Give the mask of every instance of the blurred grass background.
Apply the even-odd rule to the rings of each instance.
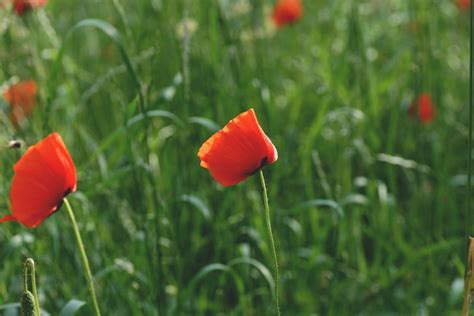
[[[96,280],[98,296],[105,315],[271,315],[271,255],[266,238],[258,179],[252,178],[235,187],[221,188],[199,164],[196,154],[200,145],[218,128],[242,111],[254,106],[263,127],[278,149],[280,160],[265,169],[280,258],[282,281],[282,311],[286,315],[457,315],[461,309],[466,240],[466,203],[469,65],[469,15],[450,0],[418,0],[304,1],[305,17],[296,24],[274,31],[269,26],[271,0],[129,1],[125,0],[52,1],[43,9],[19,17],[0,9],[0,84],[4,89],[15,80],[35,79],[39,86],[39,101],[34,113],[20,131],[9,124],[6,110],[1,112],[0,137],[3,143],[20,138],[30,145],[54,130],[61,133],[75,161],[79,174],[78,192],[71,196]],[[40,227],[31,231],[13,222],[0,225],[0,308],[18,301],[21,289],[21,266],[28,255],[36,260],[41,306],[54,316],[70,299],[90,300],[67,216],[60,210]],[[438,110],[434,122],[423,125],[407,116],[407,106],[423,91],[431,94]],[[0,214],[9,214],[8,194],[13,165],[22,153],[6,149],[1,150]],[[87,22],[71,33],[71,28],[84,19],[99,19],[116,29],[117,33],[107,25]],[[139,85],[125,63],[128,57],[135,70]],[[92,311],[85,308],[78,314],[89,315]],[[15,315],[13,308],[1,311]],[[149,119],[142,118],[146,109]]]

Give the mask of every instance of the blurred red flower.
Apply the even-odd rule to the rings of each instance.
[[[4,7],[6,3],[12,3],[14,12],[19,15],[22,15],[28,11],[32,9],[42,7],[46,5],[47,1],[48,0],[3,0],[5,1],[0,1],[0,9]]]
[[[424,92],[419,95],[416,101],[411,104],[408,110],[409,115],[414,118],[418,118],[422,123],[429,123],[434,119],[435,115],[435,106],[429,93]]]
[[[470,0],[457,0],[457,4],[460,9],[466,11],[470,9]]]
[[[240,114],[229,122],[225,127],[214,134],[203,144],[199,150],[198,155],[201,161],[201,166],[209,170],[212,176],[220,183],[225,186],[229,186],[234,185],[242,181],[266,165],[274,163],[278,157],[277,150],[260,126],[256,117],[254,110],[251,109]]]
[[[59,134],[57,133],[52,133],[44,139],[36,144],[29,147],[25,153],[14,166],[14,174],[10,192],[10,203],[13,214],[1,218],[0,222],[11,221],[16,221],[28,227],[33,228],[41,224],[44,220],[55,212],[62,204],[63,198],[70,193],[76,191],[77,179],[75,165]]]
[[[272,18],[276,26],[280,27],[286,24],[295,22],[301,18],[303,14],[303,7],[300,0],[279,0],[275,6],[273,12]]]
[[[34,80],[20,82],[9,87],[4,93],[4,97],[10,105],[10,113],[9,118],[13,125],[18,126],[19,122],[31,114],[36,104],[37,86]]]

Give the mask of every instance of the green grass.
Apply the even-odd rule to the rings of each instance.
[[[197,315],[271,315],[272,257],[262,216],[263,204],[257,175],[234,187],[222,189],[199,164],[196,154],[200,145],[219,127],[244,110],[254,106],[262,126],[279,150],[279,161],[265,169],[280,260],[282,313],[288,315],[459,315],[462,305],[462,283],[466,246],[466,189],[468,148],[469,16],[450,1],[407,0],[305,1],[305,16],[300,22],[268,36],[250,36],[252,30],[264,28],[269,0],[251,0],[252,11],[236,17],[231,8],[237,0],[163,1],[50,1],[46,8],[21,18],[0,10],[0,85],[6,87],[13,78],[37,80],[40,88],[39,104],[23,130],[12,129],[4,111],[0,115],[0,136],[2,143],[14,138],[33,144],[53,130],[62,134],[78,168],[78,192],[70,196],[96,280],[97,293],[104,315]],[[0,225],[0,306],[20,301],[22,262],[32,256],[37,264],[37,283],[42,308],[55,316],[70,299],[90,301],[71,226],[63,208],[38,228],[31,231],[13,222]],[[425,126],[407,117],[406,107],[422,90],[431,93],[438,109],[435,122]],[[8,196],[13,165],[22,153],[5,148],[0,150],[0,214],[9,214]],[[196,21],[199,28],[185,41],[176,35],[176,28],[185,15]],[[118,30],[96,28],[90,20],[71,33],[70,28],[86,19],[99,19]],[[92,310],[83,308],[82,315],[90,315]],[[151,114],[144,120],[143,110]]]

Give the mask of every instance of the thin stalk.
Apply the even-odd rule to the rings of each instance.
[[[34,260],[30,258],[28,258],[25,262],[23,280],[24,278],[24,292],[28,291],[28,274],[30,275],[32,290],[33,295],[35,302],[34,306],[36,315],[41,316],[41,312],[40,309],[38,296],[36,283],[35,268]]]
[[[464,302],[462,315],[465,316],[469,315],[469,310],[471,298],[473,271],[472,267],[473,261],[473,240],[470,236],[471,230],[470,215],[471,209],[472,163],[472,143],[473,121],[473,103],[473,59],[474,56],[473,51],[473,39],[474,35],[473,20],[474,9],[471,2],[470,7],[470,49],[469,72],[469,117],[468,162],[468,172],[467,195],[466,225],[466,234],[468,238],[468,252],[466,262],[466,266],[464,290]]]
[[[467,266],[464,287],[464,300],[462,316],[468,316],[469,314],[469,310],[471,299],[471,294],[472,290],[471,287],[473,283],[473,277],[474,279],[473,270],[473,266],[474,244],[472,236],[469,240],[468,253]]]
[[[469,237],[470,233],[471,233],[470,228],[472,228],[470,221],[471,202],[472,170],[472,142],[473,122],[472,111],[473,103],[473,71],[473,36],[474,38],[473,29],[473,19],[474,9],[471,3],[470,14],[470,46],[469,77],[469,126],[468,163],[468,173],[467,196],[467,209],[466,232]]]
[[[263,197],[265,210],[265,220],[267,228],[268,236],[270,240],[273,257],[275,274],[274,276],[275,288],[274,299],[275,297],[275,306],[277,314],[279,316],[281,315],[280,309],[279,296],[279,278],[280,280],[279,272],[279,268],[277,252],[275,245],[272,229],[271,221],[269,204],[268,195],[264,174],[261,168],[259,172],[260,174],[260,179],[263,193]]]
[[[101,315],[97,300],[91,272],[88,260],[82,240],[74,214],[71,206],[67,198],[64,198],[64,203],[66,207],[68,215],[72,225],[76,241],[78,245],[82,260],[83,264],[84,270],[88,284],[89,290],[92,300],[96,316],[100,316]]]
[[[464,298],[463,307],[462,316],[468,316],[469,314],[469,304],[470,306],[469,290],[470,284],[469,279],[466,283],[465,281],[464,294]]]

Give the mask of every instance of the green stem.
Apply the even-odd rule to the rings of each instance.
[[[281,314],[280,310],[279,295],[279,278],[280,280],[279,272],[279,268],[277,252],[275,245],[272,229],[269,204],[267,189],[264,176],[262,168],[259,172],[260,174],[260,179],[263,193],[263,197],[265,209],[265,220],[267,228],[268,236],[270,240],[273,257],[275,274],[274,277],[275,287],[275,291],[274,295],[277,315],[280,316]]]
[[[30,276],[31,280],[32,291],[35,302],[34,306],[36,315],[41,316],[41,312],[40,309],[38,296],[36,284],[35,267],[34,260],[30,258],[29,258],[25,261],[24,272],[24,292],[28,291],[28,283],[27,279],[28,277],[28,271]]]
[[[80,252],[84,268],[84,270],[88,284],[90,294],[92,298],[93,305],[95,312],[96,316],[100,316],[101,315],[96,296],[93,282],[93,278],[91,272],[89,264],[85,250],[82,240],[72,208],[67,198],[64,198],[64,203],[66,207],[73,229],[74,233]]]
[[[472,268],[473,266],[474,244],[474,238],[470,237],[468,241],[468,254],[465,277],[464,288],[464,300],[462,316],[468,316],[469,314],[469,310],[471,298],[472,284],[473,276],[473,272]]]
[[[463,307],[462,316],[469,316],[470,296],[470,281],[471,277],[470,272],[466,275],[464,287],[464,293],[463,297],[464,297],[463,303]]]
[[[471,204],[472,184],[472,160],[473,138],[473,107],[474,73],[474,26],[473,24],[474,6],[471,5],[470,10],[470,49],[469,72],[469,121],[468,154],[468,172],[467,195],[467,202],[466,225],[466,230],[467,238],[472,232],[473,225],[470,221]]]
[[[468,252],[466,262],[464,293],[464,302],[462,315],[465,316],[469,315],[469,310],[471,298],[471,291],[473,284],[470,282],[473,278],[472,274],[473,246],[473,239],[469,236],[472,231],[472,225],[470,221],[471,205],[472,179],[472,152],[473,144],[472,146],[473,138],[473,107],[474,73],[474,22],[473,24],[474,16],[474,7],[471,3],[470,8],[470,48],[469,71],[469,123],[468,156],[468,172],[467,195],[466,227],[466,234],[469,238],[468,247]]]

